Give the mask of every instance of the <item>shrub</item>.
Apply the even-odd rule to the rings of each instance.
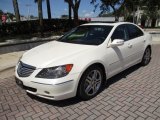
[[[40,30],[39,24],[39,20],[32,20],[30,21],[26,21],[14,22],[10,23],[2,24],[2,26],[0,26],[0,37],[8,36],[9,35],[14,36],[24,34],[29,34],[38,33]],[[45,32],[49,32],[62,33],[67,31],[74,27],[73,20],[69,22],[68,20],[64,19],[51,19],[53,20],[44,19],[43,22],[44,26],[43,31]],[[85,23],[87,22],[85,21],[80,21],[79,20],[80,24]]]

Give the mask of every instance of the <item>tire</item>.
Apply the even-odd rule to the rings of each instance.
[[[148,46],[145,50],[141,63],[142,66],[144,66],[148,65],[151,59],[151,50]]]
[[[104,76],[104,73],[102,69],[101,68],[101,67],[95,65],[90,67],[83,73],[83,74],[80,80],[79,86],[78,89],[78,95],[81,99],[86,100],[88,100],[94,97],[101,91],[102,85],[104,78],[103,80]]]

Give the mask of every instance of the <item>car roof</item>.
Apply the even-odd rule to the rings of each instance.
[[[129,22],[105,22],[107,23],[101,22],[94,22],[96,23],[93,22],[91,23],[82,24],[81,26],[90,25],[103,25],[110,26],[114,26],[122,24],[133,24]]]

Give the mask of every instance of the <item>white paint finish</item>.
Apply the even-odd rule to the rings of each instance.
[[[37,67],[38,69],[35,70],[31,76],[24,78],[18,76],[17,72],[15,73],[17,78],[23,81],[24,85],[32,87],[37,88],[37,92],[33,93],[34,94],[38,96],[46,98],[46,93],[43,92],[46,91],[46,90],[50,92],[50,96],[54,96],[54,100],[59,100],[69,98],[75,96],[76,94],[79,81],[84,71],[91,65],[95,63],[100,63],[104,66],[107,78],[109,78],[118,73],[136,64],[141,61],[143,54],[144,51],[147,46],[151,44],[151,36],[148,34],[144,34],[144,36],[136,38],[131,40],[125,41],[123,45],[111,47],[110,44],[111,43],[110,38],[112,34],[118,25],[125,24],[124,22],[119,22],[121,23],[96,23],[84,24],[87,25],[109,25],[114,26],[110,33],[106,39],[102,44],[97,46],[89,45],[84,45],[68,43],[58,42],[56,41],[47,43],[39,46],[25,53],[22,57],[21,61],[27,64]],[[66,76],[61,78],[55,79],[48,79],[36,78],[35,76],[44,68],[52,67],[61,65],[65,65],[66,64],[73,64],[73,67],[70,73]],[[51,84],[48,88],[45,84]],[[68,82],[66,81],[71,81],[72,79],[72,82]],[[61,83],[66,83],[62,85]],[[131,23],[126,23],[129,24]]]
[[[29,51],[24,54],[22,60],[23,62],[33,66],[36,66],[38,68],[51,67],[53,67],[48,65],[53,63],[53,62],[62,60],[70,58],[70,57],[85,51],[88,49],[91,49],[95,47],[96,46],[83,45],[73,44],[61,42],[53,41],[39,46],[34,48],[33,49]],[[59,65],[64,65],[62,64],[61,64]]]

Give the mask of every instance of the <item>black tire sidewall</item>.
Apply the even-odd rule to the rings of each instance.
[[[145,50],[141,63],[142,66],[144,66],[148,65],[151,59],[151,50],[148,46]],[[150,54],[150,58],[148,62],[146,63],[145,64],[145,59],[144,59],[146,52],[149,48]]]

